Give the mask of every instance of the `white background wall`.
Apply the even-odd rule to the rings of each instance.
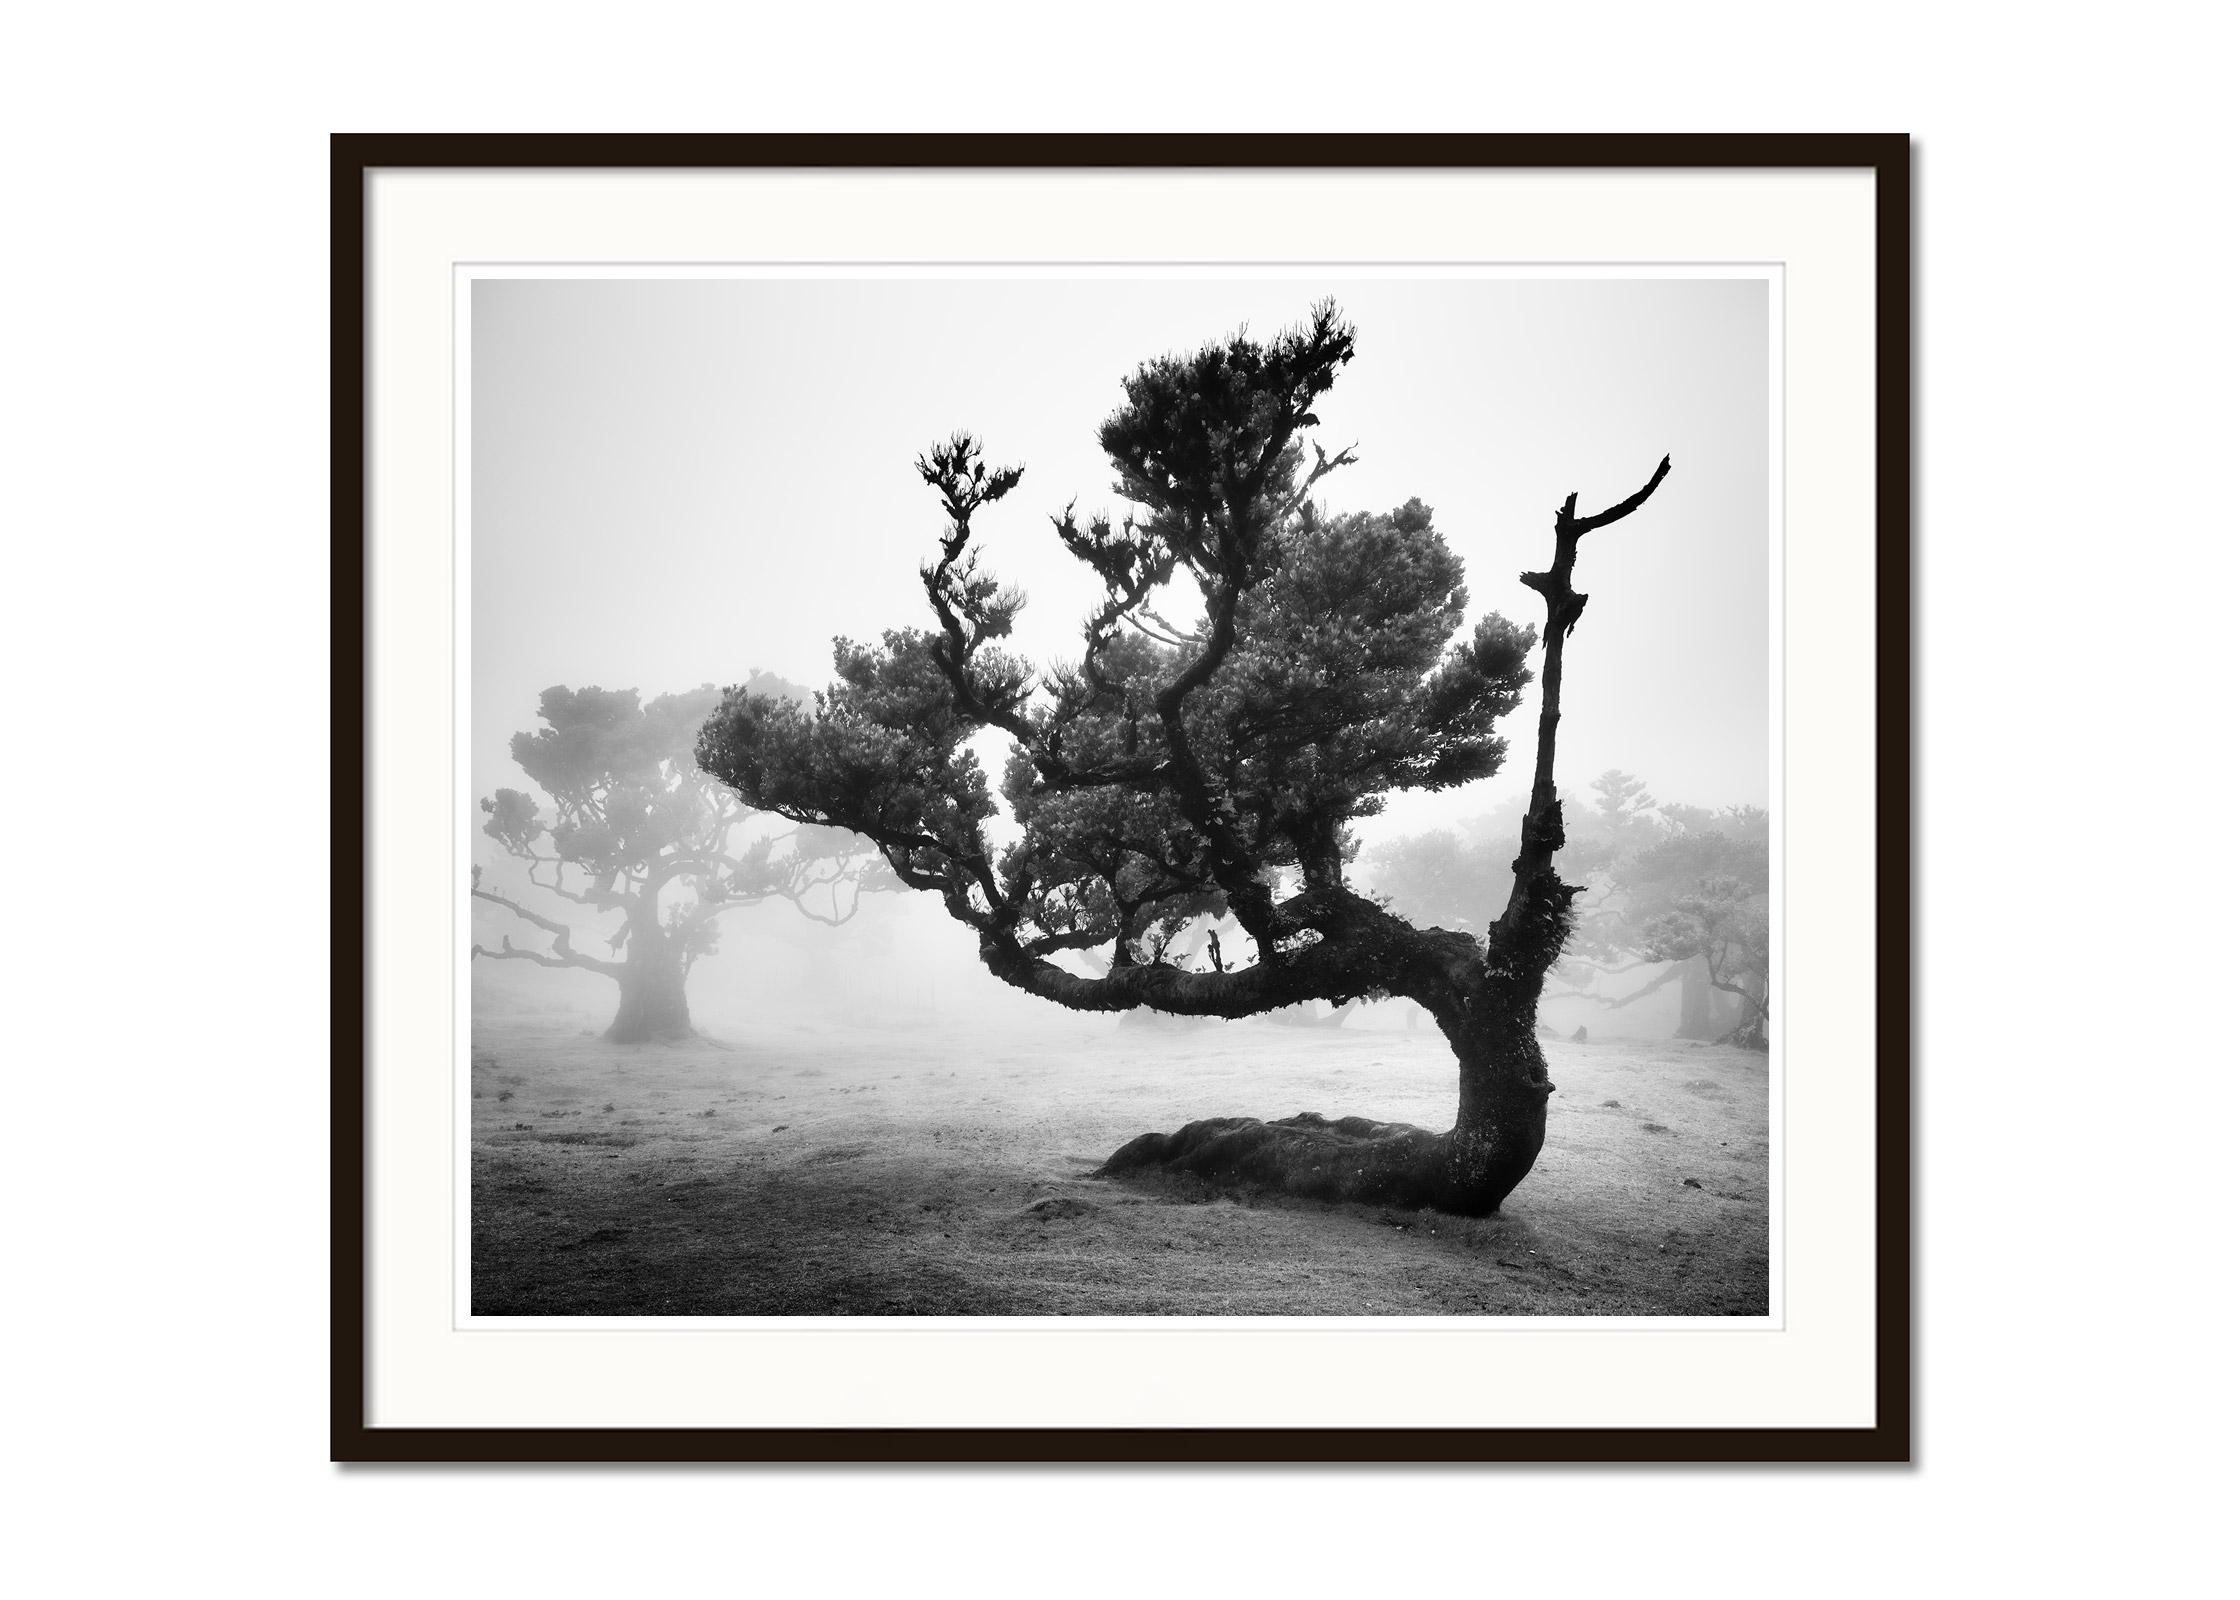
[[[5,1076],[13,1560],[33,1593],[387,1593],[1204,1591],[1217,1580],[1594,1593],[2198,1592],[2230,1494],[2232,1038],[2189,1028],[2166,976],[2228,947],[2234,338],[2227,13],[2144,2],[2096,14],[1952,4],[1265,8],[849,7],[818,25],[809,7],[392,4],[27,9],[11,18],[0,84],[6,155],[0,504],[12,742],[0,796],[20,903],[0,923],[10,997]],[[331,129],[1151,128],[1908,129],[1919,138],[1919,1466],[1909,1471],[345,1471],[325,1465],[325,956],[302,932],[324,897],[326,134]]]

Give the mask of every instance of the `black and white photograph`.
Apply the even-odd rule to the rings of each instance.
[[[1666,1600],[2213,1594],[2232,1565],[2231,1151],[2240,1095],[2216,955],[2229,940],[2234,427],[2227,14],[2163,0],[2093,13],[1940,5],[1293,6],[238,4],[11,13],[6,512],[18,913],[9,921],[10,1571],[24,1594],[482,1597],[1484,1593]]]
[[[457,300],[459,682],[457,1126],[462,1319],[1127,1318],[1650,1319],[1780,1325],[1782,1160],[1783,1045],[1779,633],[1779,268],[1281,267],[625,269],[526,265],[463,270]]]

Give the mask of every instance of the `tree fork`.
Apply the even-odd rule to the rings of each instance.
[[[1533,915],[1529,906],[1533,884],[1544,878],[1562,898],[1568,924],[1569,902],[1583,889],[1561,884],[1553,872],[1553,860],[1565,842],[1554,772],[1565,646],[1589,598],[1571,588],[1579,543],[1587,532],[1622,519],[1644,504],[1670,471],[1671,461],[1667,454],[1642,489],[1607,510],[1582,520],[1576,516],[1577,493],[1567,496],[1555,519],[1555,559],[1548,571],[1521,573],[1520,582],[1542,595],[1547,611],[1534,779],[1515,863],[1511,901],[1490,934],[1497,943],[1506,935],[1513,941]]]

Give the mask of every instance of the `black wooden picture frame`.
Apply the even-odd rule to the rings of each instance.
[[[331,145],[333,788],[331,1451],[335,1461],[715,1462],[736,1461],[1040,1462],[1901,1462],[1910,1459],[1912,1410],[1911,1007],[1911,206],[1908,138],[1899,134],[1461,135],[572,135],[336,134]],[[1848,169],[1871,173],[1874,189],[1875,776],[1874,1425],[1860,1428],[1257,1428],[1253,1429],[372,1427],[368,1425],[367,983],[368,695],[368,193],[374,172],[406,169],[1034,168],[1281,168]]]

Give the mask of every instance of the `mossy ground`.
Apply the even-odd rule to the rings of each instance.
[[[1540,1163],[1497,1216],[1471,1222],[1424,1211],[1224,1195],[1201,1184],[1097,1180],[1087,1176],[1132,1136],[1210,1116],[1361,1115],[1440,1128],[1452,1119],[1455,1068],[1436,1032],[1364,1025],[1310,1030],[1257,1022],[1188,1028],[973,1034],[786,1025],[726,1029],[723,1041],[616,1048],[560,1019],[503,1017],[477,1024],[473,1054],[473,1309],[480,1314],[731,1315],[1758,1314],[1768,1310],[1768,1066],[1764,1055],[1704,1045],[1546,1042],[1555,1095]]]

